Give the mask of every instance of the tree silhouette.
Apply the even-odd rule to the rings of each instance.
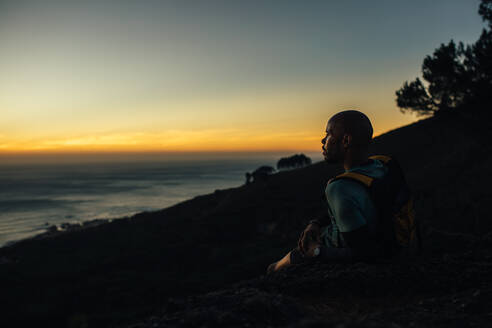
[[[442,44],[434,51],[433,55],[426,56],[422,65],[422,75],[425,83],[418,78],[411,82],[405,82],[402,87],[396,91],[396,102],[402,112],[412,111],[420,115],[433,115],[467,107],[475,106],[479,109],[492,104],[490,93],[492,83],[492,0],[482,0],[479,9],[479,13],[488,25],[482,32],[481,36],[474,44],[465,46],[461,41],[457,46],[453,40],[446,44]]]
[[[282,158],[277,162],[277,169],[280,170],[282,169],[297,168],[303,167],[311,164],[312,163],[311,159],[303,154],[296,154],[290,157]]]
[[[269,175],[273,174],[275,171],[274,167],[268,166],[261,166],[251,173],[248,172],[245,174],[246,178],[246,184],[257,181],[265,181]]]
[[[482,17],[484,21],[488,22],[490,28],[492,28],[492,0],[482,0],[480,5],[479,8],[479,13]]]

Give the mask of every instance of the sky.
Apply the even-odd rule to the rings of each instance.
[[[128,152],[319,151],[327,119],[336,112],[347,109],[356,109],[368,114],[377,135],[422,119],[410,114],[402,114],[396,106],[395,92],[406,81],[419,77],[422,60],[442,43],[451,40],[473,43],[484,26],[477,12],[479,0],[428,0],[264,1],[213,1],[101,0],[72,1],[0,0],[0,154],[23,153]]]

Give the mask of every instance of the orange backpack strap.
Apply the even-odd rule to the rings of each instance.
[[[346,172],[337,176],[330,180],[329,180],[328,184],[338,179],[345,178],[346,178],[358,181],[367,187],[371,187],[372,183],[375,179],[373,178],[359,173],[353,172]]]
[[[338,179],[343,178],[347,178],[358,181],[364,185],[369,188],[372,184],[375,178],[354,172],[345,172],[333,178],[328,181],[328,184]],[[392,159],[390,156],[382,155],[373,155],[375,156],[370,156],[369,159],[378,160],[382,161],[385,164],[389,163]]]
[[[379,160],[386,164],[391,160],[391,157],[383,155],[374,155],[369,157],[370,159]]]

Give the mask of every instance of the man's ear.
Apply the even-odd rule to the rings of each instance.
[[[344,134],[343,138],[342,139],[342,144],[344,148],[349,148],[352,144],[352,139],[353,139],[351,135],[348,134]]]

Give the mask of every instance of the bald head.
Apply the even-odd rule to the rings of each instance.
[[[370,142],[372,139],[373,129],[371,123],[369,119],[366,115],[361,112],[354,110],[348,110],[337,113],[328,120],[327,130],[329,125],[343,134],[347,134],[352,136],[352,147],[360,147],[364,148],[369,146]]]

